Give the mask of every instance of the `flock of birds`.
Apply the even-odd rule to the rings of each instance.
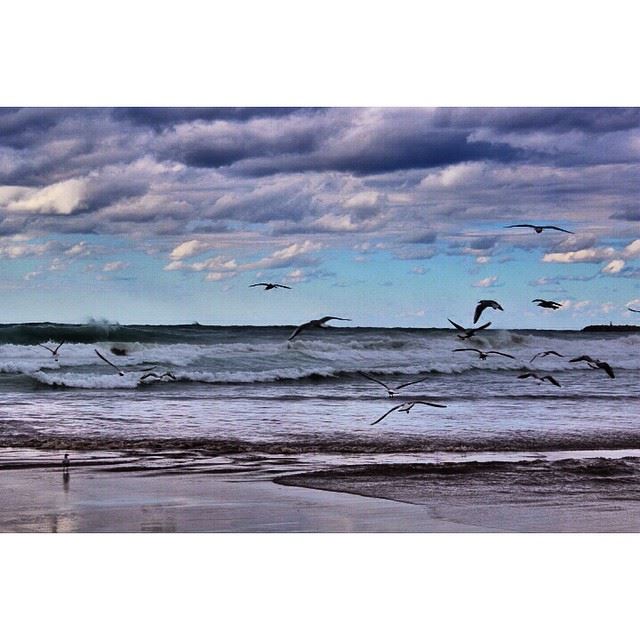
[[[421,400],[403,402],[393,407],[370,424],[376,425],[394,412],[403,412],[408,414],[417,404],[446,409],[446,405]],[[296,327],[287,340],[292,341],[303,331],[314,328],[326,328],[330,320],[350,321],[350,319],[333,316],[325,316],[319,319],[309,321]],[[385,388],[390,399],[399,394],[401,389],[426,381],[428,376],[392,387],[385,382],[363,372],[359,372],[361,376]],[[592,369],[601,369],[611,378],[615,378],[615,374],[611,366],[606,362],[593,358],[587,354],[569,359],[571,363],[585,362]],[[471,339],[480,331],[490,327],[491,321],[476,327],[466,328],[450,319],[448,320],[460,333],[456,336],[461,340]],[[515,356],[495,350],[484,351],[474,347],[452,349],[456,352],[472,352],[477,354],[480,360],[487,360],[489,356],[503,357],[515,360]],[[474,325],[479,321],[484,311],[488,309],[504,311],[503,307],[495,300],[480,300],[475,309],[473,319]],[[527,372],[516,376],[520,379],[534,379],[540,384],[546,382],[558,387],[562,386],[555,377],[534,372]],[[532,228],[538,235],[545,230],[553,230],[571,234],[574,232],[552,225],[514,224],[504,228]],[[563,305],[556,301],[537,298],[531,301],[544,309],[558,310]],[[566,356],[552,350],[536,353],[528,362],[532,363],[538,358],[544,358],[552,355],[561,358]],[[282,284],[261,282],[250,285],[251,287],[262,286],[267,290],[279,288],[292,288]],[[640,310],[628,308],[631,311],[640,313]]]
[[[178,380],[173,372],[169,371],[159,374],[154,371],[157,367],[155,364],[154,366],[136,370],[135,372],[144,374],[138,379],[141,382],[150,378],[160,380],[169,379],[174,381]],[[119,376],[125,376],[125,371],[112,362],[96,349],[94,349],[97,356],[104,362],[115,370]],[[55,362],[59,362],[59,349],[65,344],[66,340],[62,340],[58,345],[53,348],[45,344],[39,344],[38,346],[45,348],[51,353]],[[118,355],[124,355],[125,351],[115,348],[111,350]],[[129,373],[134,372],[132,369]]]
[[[316,328],[326,328],[330,320],[351,321],[350,319],[334,316],[325,316],[304,323],[296,327],[288,338],[289,344],[304,331]],[[403,412],[408,414],[417,404],[446,409],[446,405],[422,400],[415,400],[399,404],[391,408],[370,425],[375,425],[394,412]],[[399,394],[401,389],[426,381],[428,376],[392,387],[385,382],[363,372],[359,372],[361,376],[385,388],[390,399]],[[610,364],[587,355],[582,355],[568,360],[572,363],[585,362],[590,369],[603,370],[609,378],[615,378],[615,374]],[[468,328],[448,319],[452,326],[458,331],[457,338],[461,340],[472,339],[479,332],[489,327],[491,322]],[[483,361],[493,356],[516,360],[514,355],[494,350],[484,351],[476,347],[455,348],[453,352],[473,352]],[[484,311],[488,309],[504,311],[503,307],[495,300],[480,300],[475,309],[473,319],[474,325],[479,321]],[[141,375],[140,382],[152,378],[158,380],[177,380],[176,376],[170,371],[160,374],[153,370],[158,366],[137,370]],[[540,383],[547,382],[558,387],[562,386],[555,377],[534,372],[527,372],[516,376],[520,379],[533,379]],[[573,234],[573,232],[553,225],[513,224],[504,228],[532,228],[538,235],[545,230],[553,230]],[[558,310],[563,304],[555,301],[537,298],[531,301],[544,309]],[[250,287],[264,287],[265,291],[277,289],[291,289],[291,287],[283,284],[267,282],[250,284]],[[564,358],[565,356],[553,350],[536,353],[528,362],[532,363],[538,358],[545,358],[549,356]],[[121,377],[126,373],[96,349],[95,354],[105,363],[117,371]],[[44,344],[39,345],[49,351],[56,362],[59,358],[59,350],[65,342],[64,340],[54,348]],[[629,311],[640,314],[640,310],[628,307]],[[113,351],[117,355],[123,355],[121,352]]]

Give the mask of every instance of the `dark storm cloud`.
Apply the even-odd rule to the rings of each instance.
[[[437,109],[433,122],[438,126],[455,127],[488,127],[501,132],[519,132],[550,131],[556,133],[575,131],[594,133],[601,133],[627,130],[640,127],[640,108],[557,108],[483,108]]]
[[[436,131],[415,134],[399,130],[389,131],[363,145],[355,147],[347,140],[332,147],[324,147],[307,154],[296,152],[278,156],[266,152],[260,157],[235,158],[239,162],[232,168],[239,174],[252,177],[259,177],[282,173],[335,171],[363,175],[386,173],[405,170],[439,167],[475,160],[490,160],[504,162],[515,159],[520,153],[508,144],[469,141],[467,133]]]
[[[620,212],[611,215],[610,218],[615,220],[636,221],[640,221],[640,208],[638,209],[630,209]]]
[[[428,257],[442,237],[453,251],[494,254],[506,247],[538,248],[561,239],[508,232],[496,242],[491,234],[508,222],[535,221],[568,226],[592,243],[613,230],[628,235],[631,231],[618,221],[638,221],[640,112],[636,109],[454,109],[166,108],[104,109],[0,109],[0,191],[1,233],[46,231],[126,234],[128,228],[149,236],[187,235],[195,229],[247,229],[256,224],[263,233],[332,237],[374,232],[391,246],[406,245],[402,256]],[[82,185],[77,203],[68,205],[71,180]],[[26,195],[12,196],[10,190],[21,186]],[[475,236],[466,239],[470,227]]]

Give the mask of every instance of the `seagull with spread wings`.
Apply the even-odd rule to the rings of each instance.
[[[170,371],[168,371],[160,375],[154,372],[149,372],[140,377],[140,382],[148,378],[152,377],[156,379],[161,380],[166,377],[170,378],[171,380],[176,381],[177,379],[175,375]]]
[[[613,370],[609,363],[592,358],[587,355],[583,355],[569,360],[569,362],[578,362],[585,361],[589,367],[593,369],[601,369],[605,371],[607,375],[611,378],[616,378]]]
[[[521,224],[515,224],[513,225],[508,225],[504,228],[530,228],[534,229],[537,234],[542,233],[545,229],[556,230],[571,234],[575,233],[556,226],[548,225],[543,225]]]
[[[120,376],[124,376],[125,372],[120,369],[120,368],[110,361],[96,349],[94,349],[95,352],[101,360],[102,360],[107,364],[116,370]],[[139,372],[150,372],[157,367],[153,366],[151,367],[139,370]]]
[[[48,346],[43,344],[39,344],[38,346],[40,346],[46,349],[51,352],[52,356],[56,362],[59,360],[58,351],[62,345],[67,341],[63,340],[53,349]]]
[[[526,373],[518,375],[518,379],[534,378],[540,382],[542,382],[546,380],[557,387],[561,387],[561,385],[554,377],[550,375],[540,376],[538,374],[531,372]]]
[[[536,358],[540,357],[542,358],[546,357],[550,355],[554,355],[562,358],[566,356],[564,356],[553,350],[547,350],[549,351],[540,352],[536,354],[531,358],[529,362],[533,362]]]
[[[289,341],[293,340],[298,334],[307,329],[314,328],[327,328],[326,323],[331,320],[335,320],[352,321],[349,319],[343,318],[330,316],[326,316],[319,319],[310,321],[302,324],[297,327],[288,338],[288,342]]]
[[[407,402],[397,405],[388,411],[376,420],[371,423],[372,426],[380,422],[386,418],[389,414],[395,411],[404,412],[408,414],[413,407],[418,404],[426,405],[441,408],[446,408],[446,405],[423,401],[414,401],[410,402]]]
[[[428,376],[399,385],[396,387],[391,387],[386,383],[375,378],[363,372],[359,372],[362,376],[384,387],[387,391],[389,397],[399,394],[401,389],[408,386],[422,382],[428,379]]]
[[[562,304],[551,300],[535,299],[531,301],[538,304],[537,306],[550,309],[555,310],[563,306]]]
[[[459,339],[463,340],[471,338],[479,331],[485,329],[491,325],[491,321],[485,324],[475,328],[466,329],[462,326],[456,323],[450,319],[448,320],[454,327],[460,331],[464,332],[464,335],[456,335]]]
[[[473,320],[474,324],[479,320],[482,313],[486,308],[491,308],[495,310],[499,310],[504,311],[504,310],[499,303],[493,300],[480,300],[477,305],[475,311]]]
[[[268,290],[280,288],[291,289],[289,286],[276,283],[270,283],[262,282],[260,283],[256,283],[248,286],[251,286],[249,287],[264,286],[264,291]]]
[[[473,351],[478,353],[480,360],[486,360],[489,355],[497,355],[506,357],[511,359],[515,359],[515,357],[511,355],[497,351],[493,351],[493,350],[485,352],[479,349],[475,348],[457,348],[452,351],[458,352],[465,351]]]

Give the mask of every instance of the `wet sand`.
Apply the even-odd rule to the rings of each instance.
[[[0,532],[313,532],[472,532],[487,531],[486,527],[458,524],[434,516],[431,509],[424,505],[412,505],[390,500],[276,484],[270,480],[239,479],[233,476],[200,474],[148,475],[129,472],[101,472],[89,469],[73,469],[66,484],[59,469],[36,468],[0,470]]]

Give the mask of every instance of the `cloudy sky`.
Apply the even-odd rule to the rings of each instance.
[[[640,303],[640,109],[433,109],[267,108],[23,109],[1,108],[0,113],[0,254],[4,305],[0,322],[41,321],[81,322],[92,318],[123,322],[242,324],[294,324],[326,314],[351,317],[358,326],[445,326],[448,317],[470,326],[474,304],[483,297],[500,301],[506,312],[491,315],[496,327],[571,328],[594,322],[628,322],[636,320],[624,307]],[[560,225],[576,234],[503,228],[521,222]],[[537,297],[559,300],[565,306],[557,313],[540,309],[530,302]],[[282,282],[294,288],[267,292],[247,285],[262,280]]]

